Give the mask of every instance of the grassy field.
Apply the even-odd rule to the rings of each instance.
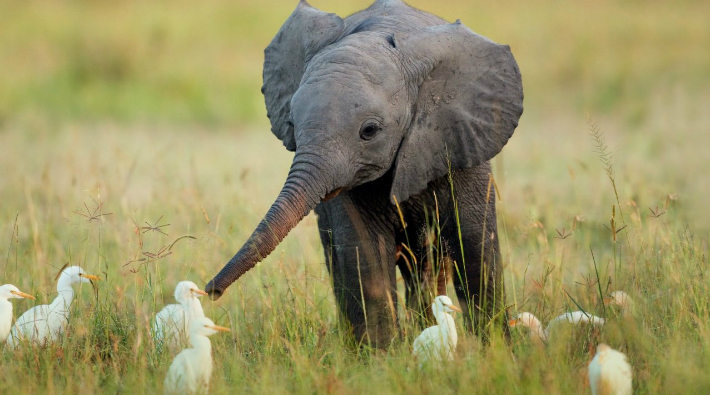
[[[487,348],[460,327],[456,360],[441,371],[418,371],[409,353],[416,330],[405,323],[405,335],[386,352],[352,348],[338,325],[314,215],[308,216],[267,259],[233,285],[219,302],[202,301],[207,315],[234,332],[212,337],[215,363],[212,388],[215,393],[407,393],[556,394],[585,393],[589,343],[601,340],[626,353],[633,367],[636,393],[710,393],[710,261],[710,212],[707,208],[710,135],[710,28],[708,3],[647,1],[543,2],[411,1],[451,21],[460,18],[471,28],[511,47],[521,67],[525,86],[525,112],[515,136],[493,164],[500,191],[499,224],[510,312],[531,311],[545,321],[579,305],[610,320],[598,339],[587,332],[558,331],[549,347],[541,347],[516,330],[510,345],[495,337]],[[28,394],[159,393],[172,355],[156,351],[149,330],[153,314],[172,300],[174,283],[188,278],[202,287],[245,241],[280,189],[292,158],[269,132],[259,88],[263,49],[294,5],[284,1],[18,2],[0,0],[0,255],[2,283],[12,283],[46,303],[55,297],[55,272],[68,261],[104,278],[96,293],[88,286],[77,288],[68,338],[52,348],[3,352],[0,356],[0,393]],[[624,317],[601,304],[601,295],[616,289],[626,290],[635,300],[634,316]],[[344,15],[367,6],[366,1],[311,1],[313,5]],[[598,126],[611,159],[605,164],[590,133],[590,123]],[[137,261],[143,252],[155,253],[174,242],[169,254],[153,262]],[[619,232],[615,241],[607,228],[614,205]],[[33,305],[32,301],[14,300],[15,317]],[[165,234],[135,229],[159,221]]]

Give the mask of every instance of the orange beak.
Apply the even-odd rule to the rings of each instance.
[[[190,291],[197,294],[205,296],[208,296],[208,293],[202,290],[196,289],[191,289]]]
[[[518,320],[516,319],[510,319],[508,323],[509,327],[514,327],[518,324]]]
[[[210,328],[217,331],[222,332],[230,332],[231,330],[232,329],[222,326],[215,325],[213,326],[205,325],[205,327]]]
[[[462,313],[463,311],[458,307],[452,304],[450,305],[448,305],[446,306],[456,312]]]
[[[88,274],[82,273],[80,273],[79,276],[83,278],[86,278],[91,280],[100,281],[101,279],[101,278],[95,275]]]
[[[21,297],[30,299],[34,300],[37,299],[33,296],[23,292],[12,290],[14,291],[10,291],[10,293]]]

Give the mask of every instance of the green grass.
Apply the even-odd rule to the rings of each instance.
[[[340,327],[313,215],[308,216],[265,261],[234,284],[219,302],[202,301],[207,315],[234,332],[212,337],[216,367],[212,387],[215,393],[510,393],[555,394],[584,393],[589,342],[604,341],[630,356],[637,393],[707,393],[710,388],[710,293],[709,272],[710,212],[707,208],[710,134],[710,72],[708,4],[700,2],[492,2],[488,1],[411,2],[450,20],[460,19],[475,30],[512,46],[525,82],[525,112],[515,136],[493,163],[502,201],[497,202],[508,301],[514,311],[531,311],[545,321],[579,305],[610,320],[598,339],[588,332],[560,331],[547,348],[537,346],[516,330],[510,345],[495,336],[488,348],[461,328],[456,360],[441,371],[418,372],[409,354],[417,330],[406,322],[404,335],[386,352],[354,348]],[[52,348],[3,352],[0,356],[0,393],[159,393],[172,356],[155,350],[149,331],[152,315],[172,300],[173,285],[186,278],[203,286],[244,242],[279,192],[292,158],[269,132],[259,88],[263,49],[293,7],[278,1],[0,2],[0,110],[0,282],[12,283],[46,303],[54,297],[56,270],[68,261],[103,277],[96,296],[88,285],[77,289],[68,338]],[[602,307],[599,289],[629,291],[637,306],[630,320]],[[611,158],[619,204],[589,132],[586,112],[600,125]],[[360,1],[326,2],[313,0],[313,5],[345,15],[367,5]],[[165,258],[144,265],[128,262],[183,237]],[[90,222],[75,212],[92,206],[102,200],[104,217]],[[135,227],[161,218],[169,237],[155,232],[136,233]],[[607,228],[615,204],[617,229],[622,209],[626,226],[614,241]],[[31,301],[15,300],[15,317],[33,305]],[[655,219],[648,214],[657,206],[667,212]],[[556,238],[563,227],[572,236]]]
[[[232,134],[173,130],[125,130],[103,125],[34,136],[9,133],[0,135],[0,145],[14,149],[0,160],[0,166],[7,171],[0,181],[3,282],[11,282],[45,302],[53,298],[55,270],[69,261],[103,277],[96,299],[90,287],[83,286],[73,307],[70,334],[62,344],[46,349],[2,353],[0,392],[22,393],[159,392],[172,356],[156,352],[149,332],[150,319],[164,304],[171,303],[174,283],[185,278],[204,285],[246,238],[279,189],[291,158],[267,132]],[[628,228],[619,233],[615,247],[607,228],[615,195],[594,152],[583,121],[574,140],[582,143],[574,161],[539,156],[522,141],[533,133],[523,133],[506,148],[503,165],[497,168],[502,195],[499,217],[509,303],[515,311],[531,310],[545,321],[575,306],[565,291],[588,311],[603,315],[590,248],[594,251],[603,290],[624,289],[634,297],[637,309],[629,321],[606,310],[610,322],[599,338],[629,354],[639,393],[684,393],[689,384],[702,393],[710,387],[704,371],[710,361],[709,337],[708,228],[690,210],[686,197],[696,188],[667,190],[678,194],[661,217],[648,217],[646,206],[665,203],[665,196],[650,191],[661,186],[644,174],[629,175],[626,151],[618,151],[614,166]],[[337,322],[334,303],[313,217],[309,215],[267,260],[243,277],[219,302],[203,301],[207,316],[233,328],[232,334],[213,336],[216,365],[212,388],[219,394],[233,391],[287,393],[337,392],[416,393],[570,393],[584,387],[588,339],[586,333],[558,333],[546,350],[528,341],[524,334],[515,331],[512,346],[496,338],[488,349],[462,330],[456,360],[442,373],[418,373],[409,352],[416,330],[406,323],[404,336],[386,352],[353,349]],[[153,263],[124,265],[144,251],[155,252],[184,234],[197,238],[178,240],[169,256]],[[90,222],[73,211],[95,206],[91,198],[104,201],[102,218]],[[169,237],[152,231],[137,236],[134,224],[154,223],[161,215]],[[561,179],[545,168],[558,161],[573,168],[575,176]],[[583,217],[569,238],[558,240],[555,228],[571,228],[575,215]],[[17,316],[33,304],[29,301],[14,302]],[[526,163],[541,169],[532,181]],[[260,153],[275,152],[268,160]]]

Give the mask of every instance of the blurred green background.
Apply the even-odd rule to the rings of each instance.
[[[1,1],[0,9],[0,124],[27,128],[38,123],[108,121],[126,124],[196,124],[236,126],[248,124],[266,125],[265,111],[260,91],[263,50],[297,2],[272,0],[250,1]],[[544,116],[561,111],[583,118],[585,110],[595,114],[622,114],[626,126],[639,127],[653,118],[653,102],[668,100],[680,89],[691,98],[705,97],[710,80],[710,3],[703,1],[462,1],[413,0],[408,3],[454,22],[458,17],[470,28],[499,42],[511,45],[524,77],[526,116]],[[369,6],[370,1],[312,1],[313,6],[344,16]]]

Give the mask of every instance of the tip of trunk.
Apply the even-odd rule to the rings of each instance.
[[[215,283],[213,279],[205,287],[205,292],[209,293],[208,294],[208,297],[213,301],[215,301],[219,299],[223,294],[224,290],[219,288]]]

